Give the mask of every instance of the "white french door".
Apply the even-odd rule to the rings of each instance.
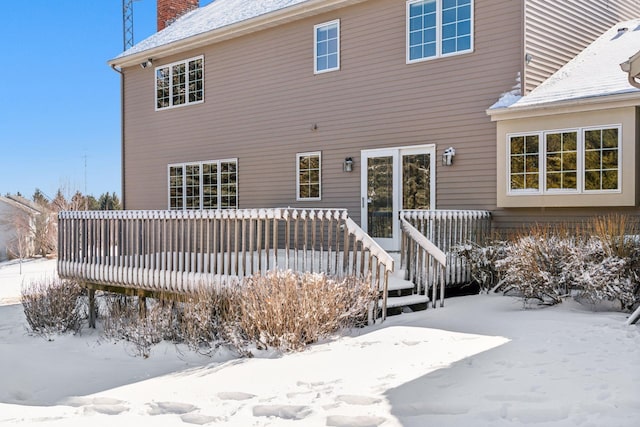
[[[361,153],[362,164],[361,173],[361,206],[362,210],[361,221],[362,228],[381,245],[384,249],[394,251],[399,250],[400,246],[399,211],[409,209],[435,209],[435,145],[430,145],[386,149],[364,150]]]

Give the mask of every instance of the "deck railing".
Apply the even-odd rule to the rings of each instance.
[[[340,209],[282,209],[170,211],[72,211],[59,213],[59,232],[58,269],[60,276],[108,286],[154,291],[187,292],[205,286],[224,283],[231,284],[246,276],[275,269],[290,269],[303,272],[323,272],[335,276],[353,275],[370,278],[383,295],[381,314],[385,317],[388,273],[393,270],[393,259],[372,239]]]
[[[408,210],[401,212],[401,220],[405,220],[429,241],[443,252],[446,257],[446,267],[444,271],[444,283],[448,286],[464,284],[472,281],[470,266],[463,257],[458,254],[458,248],[462,245],[472,242],[482,246],[491,233],[491,216],[489,211],[475,210]],[[428,287],[438,283],[437,281],[427,283]]]
[[[437,288],[440,287],[440,302],[441,308],[444,304],[445,272],[447,263],[446,254],[438,248],[406,220],[401,217],[400,222],[402,232],[401,251],[401,268],[405,268],[407,279],[416,285],[415,294],[428,295],[430,286],[432,293],[431,299],[432,305],[435,309],[438,296]]]

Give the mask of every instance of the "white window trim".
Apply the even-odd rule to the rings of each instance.
[[[322,151],[316,151],[314,152],[305,152],[296,154],[296,201],[321,201],[322,197]],[[319,188],[319,197],[312,197],[304,198],[300,196],[300,158],[308,156],[318,156],[319,160],[319,178],[318,182]]]
[[[618,131],[618,162],[617,166],[618,176],[617,189],[613,190],[588,190],[584,188],[584,181],[581,189],[584,194],[609,194],[613,193],[616,194],[622,192],[622,160],[623,156],[622,147],[622,124],[612,124],[614,125],[594,126],[584,127],[580,128],[580,137],[582,141],[582,148],[584,153],[584,135],[586,131],[593,130],[598,130],[616,128]],[[584,160],[584,154],[580,158]],[[584,174],[584,167],[582,171]]]
[[[406,63],[411,64],[442,58],[444,58],[472,53],[474,51],[474,47],[475,33],[474,35],[475,25],[474,13],[475,7],[475,0],[471,0],[470,25],[470,48],[462,51],[458,51],[446,54],[442,54],[442,0],[436,0],[436,55],[428,57],[424,57],[416,59],[410,59],[410,6],[411,4],[424,1],[425,0],[407,0],[406,5],[406,16],[405,20],[406,34]]]
[[[609,124],[607,125],[601,125],[538,131],[532,132],[512,133],[506,134],[506,192],[508,196],[568,195],[568,194],[577,195],[617,194],[622,193],[622,124]],[[584,176],[585,172],[584,163],[585,148],[584,141],[584,135],[586,131],[593,130],[613,129],[614,128],[618,130],[618,178],[617,189],[609,190],[589,190],[585,188],[585,183]],[[552,189],[550,190],[546,188],[546,176],[547,172],[546,155],[547,150],[546,143],[546,135],[556,133],[562,133],[565,132],[577,132],[577,189]],[[513,136],[531,136],[534,135],[539,135],[539,190],[511,190],[511,149],[510,141]]]
[[[541,132],[525,132],[521,133],[515,133],[507,134],[506,143],[507,150],[506,161],[506,170],[507,172],[506,177],[507,195],[538,195],[542,194],[542,188],[544,172],[543,166],[540,159],[541,154],[542,134]],[[531,189],[511,190],[511,137],[521,137],[534,136],[538,135],[538,189]]]
[[[340,70],[341,58],[341,38],[340,19],[330,21],[314,25],[314,41],[313,52],[314,70],[314,74],[321,74]],[[332,68],[328,68],[323,70],[318,70],[317,65],[317,35],[318,29],[327,26],[332,25],[337,23],[337,63],[336,67]]]
[[[236,204],[235,208],[224,208],[227,209],[238,209],[238,204],[239,190],[238,192],[239,182],[238,158],[231,158],[225,159],[203,161],[179,163],[167,164],[167,203],[168,210],[187,210],[186,203],[187,192],[185,191],[186,181],[184,173],[187,166],[198,165],[199,167],[199,209],[203,209],[203,164],[217,164],[217,183],[218,187],[217,196],[217,210],[221,210],[222,192],[220,191],[221,179],[221,164],[234,162],[236,165]],[[172,167],[182,167],[183,171],[183,184],[182,205],[182,209],[172,209],[171,204],[171,179],[170,172]]]
[[[205,97],[205,87],[204,83],[205,77],[205,64],[204,55],[198,56],[157,66],[154,70],[154,86],[155,92],[154,96],[155,106],[155,111],[163,111],[186,106],[204,103]],[[189,102],[188,97],[188,92],[185,96],[185,103],[177,105],[173,105],[171,90],[173,86],[173,73],[170,73],[169,87],[170,89],[170,106],[158,108],[158,84],[157,75],[158,69],[167,68],[171,70],[173,66],[180,64],[185,64],[185,72],[186,74],[185,87],[189,87],[189,71],[188,66],[189,62],[199,59],[202,59],[202,78],[203,82],[202,93],[202,100],[199,101]]]

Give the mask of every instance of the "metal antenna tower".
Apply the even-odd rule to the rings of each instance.
[[[133,9],[133,2],[138,0],[122,0],[123,26],[123,50],[127,51],[126,50],[130,48],[134,45],[134,32]]]

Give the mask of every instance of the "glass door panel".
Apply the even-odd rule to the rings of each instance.
[[[372,157],[367,159],[367,215],[368,231],[369,235],[375,238],[393,238],[393,156],[385,156],[383,157]]]
[[[431,205],[431,157],[429,153],[422,153],[418,154],[410,154],[402,156],[402,210],[419,209],[429,210]]]

